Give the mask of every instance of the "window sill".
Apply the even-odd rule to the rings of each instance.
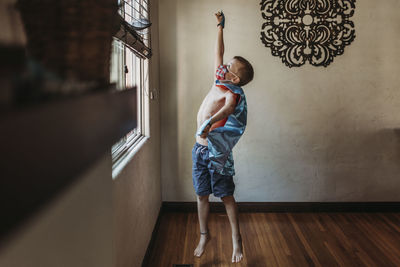
[[[126,153],[126,155],[124,156],[113,170],[112,173],[112,178],[115,179],[117,178],[120,173],[131,160],[134,156],[141,148],[147,141],[150,138],[147,136],[143,136],[137,140],[135,144],[132,145]]]

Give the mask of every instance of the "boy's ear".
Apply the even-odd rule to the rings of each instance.
[[[240,82],[240,78],[236,76],[235,76],[232,81],[234,82],[232,83],[239,84]]]

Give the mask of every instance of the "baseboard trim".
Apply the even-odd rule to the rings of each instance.
[[[400,202],[237,202],[239,212],[400,212]],[[197,212],[197,202],[172,202],[164,201],[162,204],[162,212]],[[225,212],[225,208],[223,202],[210,202],[210,212]]]

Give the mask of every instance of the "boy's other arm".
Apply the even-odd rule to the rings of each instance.
[[[220,26],[217,26],[217,37],[215,47],[215,71],[223,62],[224,48],[223,33],[223,29],[222,25],[218,25]],[[217,24],[221,22],[223,18],[220,12],[216,14],[215,15],[217,19]]]
[[[224,119],[234,112],[236,105],[236,94],[232,93],[229,89],[225,94],[225,104],[218,112],[213,115],[211,120],[210,123],[212,124],[223,119]]]
[[[238,96],[229,90],[225,93],[225,103],[223,107],[217,112],[212,116],[210,122],[211,126],[206,127],[201,137],[205,138],[208,134],[209,131],[211,127],[214,123],[224,119],[234,112],[236,105],[236,97]]]

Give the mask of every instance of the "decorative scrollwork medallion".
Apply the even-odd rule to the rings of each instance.
[[[350,20],[355,11],[355,0],[262,0],[260,4],[261,8],[262,16],[265,20],[262,26],[261,39],[265,46],[270,48],[272,55],[280,57],[285,64],[289,67],[298,67],[303,65],[308,61],[311,65],[327,67],[337,55],[343,54],[345,46],[350,45],[355,38],[355,30],[354,23]]]

